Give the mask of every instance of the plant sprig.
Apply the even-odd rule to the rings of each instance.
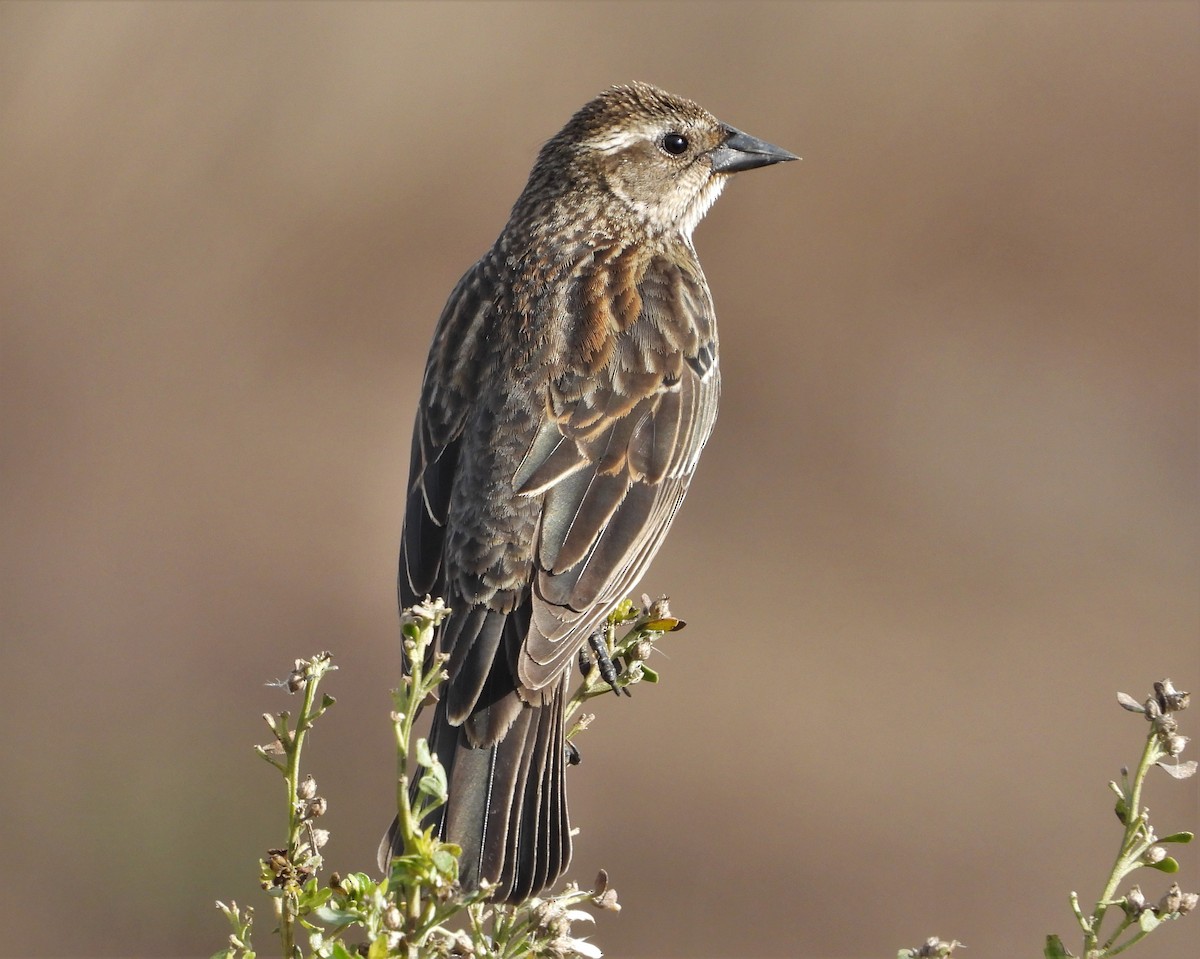
[[[603,643],[604,652],[615,671],[606,677],[599,657],[587,658],[586,648],[581,654],[583,678],[564,707],[565,718],[568,724],[567,742],[589,726],[594,717],[586,713],[572,724],[572,719],[585,702],[613,691],[627,691],[629,687],[641,682],[658,684],[660,674],[646,663],[654,649],[654,644],[665,633],[683,629],[686,623],[672,615],[667,596],[652,601],[644,594],[640,608],[629,599],[622,601],[608,616],[597,638]],[[629,626],[619,639],[617,631],[620,626]]]
[[[1187,830],[1157,837],[1142,797],[1147,775],[1157,767],[1178,780],[1195,775],[1197,763],[1178,761],[1189,739],[1179,733],[1176,714],[1188,708],[1190,694],[1176,690],[1169,679],[1154,683],[1152,694],[1142,703],[1122,692],[1116,696],[1121,707],[1144,716],[1150,725],[1138,764],[1131,777],[1128,769],[1122,769],[1121,782],[1108,783],[1116,798],[1115,813],[1124,830],[1115,859],[1102,891],[1090,913],[1085,913],[1077,893],[1070,893],[1071,907],[1082,934],[1082,956],[1086,959],[1107,959],[1130,949],[1166,921],[1178,919],[1196,909],[1200,899],[1196,893],[1184,893],[1174,882],[1155,904],[1147,901],[1139,886],[1132,886],[1124,896],[1117,896],[1121,883],[1139,869],[1153,869],[1170,875],[1179,872],[1179,862],[1167,853],[1165,845],[1190,843],[1195,835]],[[1045,959],[1066,959],[1073,956],[1058,935],[1049,935],[1044,950]],[[1111,932],[1104,929],[1105,920],[1113,906],[1119,907],[1119,918]]]
[[[1124,693],[1117,693],[1118,703],[1127,710],[1143,715],[1150,725],[1139,762],[1131,777],[1128,768],[1122,768],[1121,781],[1108,784],[1117,797],[1115,812],[1124,830],[1118,851],[1103,890],[1090,913],[1085,914],[1077,892],[1070,892],[1070,904],[1082,934],[1082,959],[1106,959],[1121,954],[1143,940],[1164,922],[1178,919],[1198,908],[1200,895],[1183,892],[1177,882],[1172,884],[1155,904],[1147,901],[1139,886],[1132,886],[1124,896],[1116,895],[1121,883],[1138,869],[1153,869],[1170,875],[1179,872],[1179,862],[1165,851],[1164,845],[1190,843],[1195,835],[1185,830],[1160,837],[1156,835],[1142,800],[1147,775],[1156,767],[1178,780],[1194,776],[1198,764],[1178,760],[1189,739],[1179,733],[1175,715],[1188,707],[1190,694],[1175,690],[1169,679],[1154,683],[1153,692],[1143,703]],[[947,943],[933,936],[920,947],[899,950],[898,959],[948,959],[962,944],[955,940]],[[1046,936],[1044,959],[1076,959],[1057,934]],[[1120,918],[1112,930],[1101,930],[1113,906],[1120,907]]]
[[[314,827],[313,821],[325,813],[328,803],[316,793],[316,783],[310,776],[300,780],[300,759],[307,734],[314,724],[336,701],[326,694],[317,702],[316,695],[321,679],[336,667],[329,652],[322,652],[308,660],[296,660],[293,670],[286,679],[268,685],[286,689],[290,694],[303,693],[302,705],[292,727],[289,711],[262,714],[275,740],[267,745],[254,746],[255,752],[282,773],[287,797],[287,840],[285,846],[269,850],[267,856],[260,861],[260,883],[273,899],[284,957],[302,955],[295,941],[297,925],[304,923],[301,905],[302,896],[312,896],[316,888],[316,875],[323,863],[319,850],[328,839],[328,831]]]
[[[447,774],[425,738],[413,737],[416,718],[444,678],[445,655],[434,653],[436,627],[450,612],[441,600],[427,599],[401,614],[405,671],[401,686],[393,692],[392,720],[397,752],[398,849],[386,876],[378,881],[366,873],[332,874],[324,887],[317,883],[328,833],[312,824],[328,808],[311,777],[301,778],[300,761],[306,734],[335,700],[328,696],[317,697],[319,683],[334,666],[328,653],[298,662],[286,680],[272,684],[304,697],[293,726],[288,712],[263,715],[275,740],[254,750],[283,775],[288,803],[287,843],[261,859],[261,882],[274,902],[283,954],[288,959],[355,959],[433,959],[437,957],[599,959],[601,950],[572,931],[575,924],[595,921],[585,906],[618,912],[617,898],[603,870],[590,891],[570,883],[559,895],[533,898],[517,905],[492,904],[488,886],[467,892],[458,884],[460,847],[437,838],[433,827],[422,826],[447,797]],[[659,636],[684,625],[670,614],[665,597],[652,603],[644,597],[644,609],[623,602],[607,620],[602,637],[604,651],[614,670],[589,662],[582,682],[565,708],[568,722],[585,701],[612,690],[659,678],[645,662]],[[228,946],[212,959],[255,959],[251,938],[253,909],[217,903],[232,928]],[[583,717],[572,726],[571,736],[586,728],[592,717]],[[630,626],[618,640],[616,632],[622,624]],[[307,933],[307,952],[298,940]]]

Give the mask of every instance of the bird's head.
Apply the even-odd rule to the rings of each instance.
[[[719,195],[731,173],[798,158],[794,154],[730,127],[695,103],[644,83],[611,88],[584,105],[544,148],[530,180],[530,188],[562,198],[601,202],[617,208],[609,212],[630,219],[636,227],[655,233],[679,233],[688,238]]]

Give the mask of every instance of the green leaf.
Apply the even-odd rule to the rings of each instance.
[[[325,904],[333,895],[333,891],[329,886],[317,888],[314,881],[305,885],[299,904],[302,909],[316,909]]]
[[[612,611],[607,618],[607,622],[615,625],[626,621],[634,616],[635,607],[631,599],[627,598],[619,603]]]
[[[332,944],[333,948],[331,954],[332,959],[356,959],[347,949],[344,944],[339,941]]]
[[[1145,864],[1150,868],[1152,868],[1168,874],[1172,874],[1178,872],[1180,867],[1178,861],[1169,856],[1157,862]]]
[[[420,765],[427,768],[433,765],[432,755],[427,742],[426,738],[418,738],[415,749],[417,760]]]
[[[456,880],[458,873],[458,859],[449,851],[445,847],[435,850],[432,854],[432,858],[435,866],[440,873],[451,881]]]
[[[371,943],[367,953],[367,959],[387,959],[388,955],[387,934],[382,934]]]
[[[1156,840],[1160,843],[1176,843],[1183,844],[1190,843],[1194,838],[1194,834],[1189,831],[1182,831]]]
[[[393,858],[388,879],[398,887],[403,888],[413,883],[422,881],[427,860],[422,855],[406,855]]]
[[[334,927],[343,927],[363,919],[364,915],[361,911],[329,906],[323,906],[314,912],[314,916],[322,922]]]
[[[1162,922],[1152,909],[1147,908],[1138,916],[1138,924],[1140,929],[1145,932],[1149,933]]]
[[[448,784],[446,774],[440,763],[435,763],[418,783],[418,792],[431,797],[440,804],[446,802],[448,794]]]
[[[1044,950],[1044,955],[1045,959],[1073,959],[1073,955],[1064,945],[1060,937],[1055,934],[1051,934],[1046,936],[1046,942]]]
[[[359,898],[374,887],[374,881],[366,873],[354,872],[341,877],[339,884],[340,890],[347,896],[351,898]]]
[[[659,683],[659,675],[657,671],[643,664],[641,664],[642,681],[654,684]]]

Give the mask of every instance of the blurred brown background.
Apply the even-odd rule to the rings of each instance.
[[[664,642],[663,685],[601,706],[571,784],[579,879],[608,868],[626,909],[601,919],[595,938],[610,956],[888,956],[935,933],[967,942],[972,957],[1039,954],[1046,931],[1071,932],[1067,891],[1095,896],[1119,835],[1105,782],[1136,756],[1144,726],[1114,704],[1117,688],[1142,696],[1157,677],[1200,688],[1197,396],[1199,6],[1182,4],[3,4],[0,8],[0,291],[3,314],[3,887],[5,947],[14,955],[207,955],[225,942],[216,897],[259,905],[259,947],[273,953],[255,858],[282,835],[280,786],[249,746],[268,737],[258,714],[291,705],[263,682],[286,674],[292,658],[331,648],[342,668],[329,685],[340,701],[313,738],[307,758],[330,802],[330,869],[367,869],[390,811],[389,689],[399,673],[393,586],[411,419],[428,339],[449,288],[498,233],[539,146],[589,97],[612,83],[642,78],[694,98],[731,123],[802,154],[805,162],[740,176],[696,234],[720,313],[726,401],[691,497],[643,588],[668,593],[691,627]],[[1197,787],[1158,778],[1148,799],[1160,829],[1196,827]],[[1146,956],[1194,956],[1195,927],[1158,932]],[[1183,849],[1185,888],[1200,889],[1195,851]],[[1151,873],[1143,886],[1156,898],[1169,880]]]

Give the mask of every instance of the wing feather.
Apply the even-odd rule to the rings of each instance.
[[[655,277],[639,287],[640,316],[617,336],[605,368],[593,377],[566,376],[551,386],[550,417],[565,441],[570,441],[583,465],[572,462],[572,473],[546,487],[538,543],[531,626],[517,661],[517,679],[531,692],[549,685],[615,603],[635,585],[655,554],[687,490],[699,454],[712,429],[720,384],[710,315],[692,315],[692,309],[712,310],[706,293],[693,278],[674,265],[658,262],[649,267]],[[555,439],[552,456],[561,457],[565,444]]]

